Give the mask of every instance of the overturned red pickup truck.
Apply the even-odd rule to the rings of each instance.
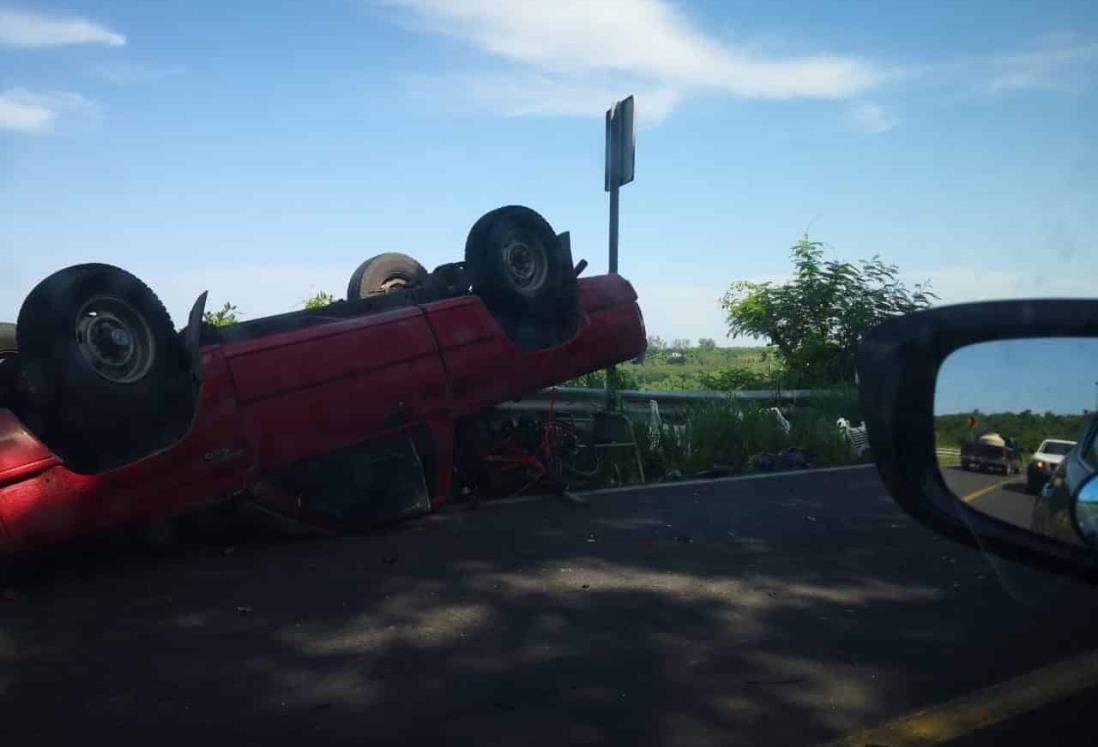
[[[203,322],[204,294],[195,303],[186,328],[177,332],[158,298],[134,276],[110,265],[80,265],[61,270],[35,287],[22,304],[12,341],[0,339],[0,550],[19,550],[138,522],[179,514],[247,492],[277,511],[318,524],[335,526],[425,510],[446,500],[452,490],[456,426],[486,409],[538,389],[642,354],[646,337],[635,291],[617,274],[578,279],[566,235],[559,237],[542,217],[530,209],[511,205],[485,214],[469,231],[464,260],[429,272],[408,256],[386,253],[366,261],[352,274],[346,299],[325,306],[219,327]]]

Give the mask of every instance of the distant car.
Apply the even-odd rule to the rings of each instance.
[[[1005,475],[1021,473],[1021,460],[1012,438],[1004,437],[997,433],[985,433],[974,440],[962,443],[960,447],[961,469],[966,470],[991,470],[998,471]]]
[[[1028,491],[1034,494],[1038,494],[1068,453],[1075,447],[1076,442],[1056,439],[1045,439],[1032,456],[1026,468],[1026,483]]]
[[[1031,530],[1038,533],[1066,543],[1080,545],[1086,544],[1081,536],[1074,509],[1075,497],[1080,487],[1091,479],[1098,470],[1098,417],[1092,417],[1079,441],[1082,446],[1072,446],[1067,453],[1061,456],[1059,464],[1054,468],[1049,479],[1038,491],[1032,511]]]

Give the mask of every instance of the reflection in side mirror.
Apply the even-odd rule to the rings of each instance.
[[[1075,495],[1093,471],[1081,456],[1080,440],[1094,418],[1098,391],[1098,338],[1032,338],[985,342],[958,349],[942,362],[936,383],[934,422],[939,471],[950,492],[967,506],[996,519],[1069,544],[1080,545],[1085,539],[1076,528]],[[1078,510],[1080,528],[1093,502],[1095,534],[1098,538],[1098,484],[1088,490],[1093,499]]]
[[[1084,484],[1076,495],[1075,508],[1075,517],[1079,532],[1084,540],[1091,546],[1098,547],[1098,478],[1091,478]]]

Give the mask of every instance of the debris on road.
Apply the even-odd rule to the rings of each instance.
[[[751,457],[750,463],[755,471],[767,472],[813,468],[815,464],[812,453],[806,448],[793,446],[778,452],[762,452]]]
[[[589,500],[566,490],[559,493],[559,498],[564,502],[572,505],[583,506],[589,505]]]
[[[719,465],[714,465],[711,468],[694,473],[691,477],[701,479],[714,479],[728,476],[733,473],[733,468]]]

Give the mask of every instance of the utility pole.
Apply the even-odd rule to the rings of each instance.
[[[634,97],[630,96],[615,103],[606,113],[605,190],[610,194],[609,213],[609,247],[608,272],[618,274],[619,200],[619,189],[623,185],[633,181],[635,152]],[[616,367],[612,366],[607,370],[606,383],[606,405],[608,410],[618,409]]]

